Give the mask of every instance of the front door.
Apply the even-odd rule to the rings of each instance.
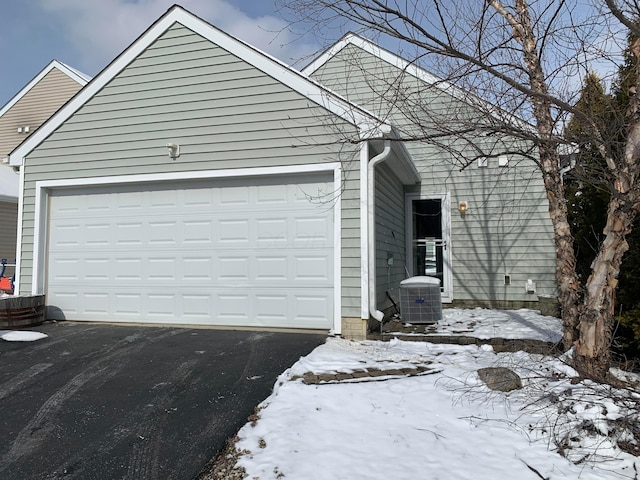
[[[450,237],[450,217],[449,198],[447,194],[426,196],[422,195],[407,195],[407,212],[410,216],[407,226],[407,239],[408,265],[410,276],[430,276],[438,278],[441,282],[442,302],[452,302],[451,252]]]

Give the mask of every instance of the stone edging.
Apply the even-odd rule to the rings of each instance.
[[[402,377],[415,376],[435,373],[438,372],[427,366],[419,365],[414,368],[409,367],[394,369],[379,369],[374,367],[370,368],[356,370],[350,373],[345,373],[341,372],[331,373],[315,374],[311,372],[307,372],[302,375],[293,376],[290,380],[293,381],[299,380],[308,385],[314,385],[336,383],[343,381],[367,379],[375,378],[381,380],[386,380],[390,377]]]
[[[562,353],[561,344],[539,340],[531,339],[514,339],[498,338],[482,339],[473,337],[458,335],[409,335],[398,333],[374,333],[367,336],[368,340],[388,341],[394,338],[405,341],[416,341],[440,344],[469,345],[488,345],[492,346],[495,352],[510,352],[523,351],[534,354],[557,354]]]

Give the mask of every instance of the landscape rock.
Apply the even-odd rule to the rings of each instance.
[[[492,390],[506,392],[522,388],[521,378],[516,373],[509,369],[504,367],[490,367],[486,368],[478,369],[478,377]]]

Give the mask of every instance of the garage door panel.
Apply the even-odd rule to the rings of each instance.
[[[62,249],[77,249],[80,245],[81,226],[77,223],[70,224],[66,222],[55,225],[57,235],[53,244],[55,248]]]
[[[105,292],[86,292],[84,295],[85,312],[90,315],[96,315],[94,314],[105,316],[109,314],[110,309],[109,306],[113,303],[110,300],[110,295]]]
[[[128,293],[116,293],[114,296],[114,314],[119,316],[126,315],[140,316],[142,309],[142,299],[140,294]]]
[[[140,281],[143,279],[142,264],[142,259],[138,258],[115,258],[115,272],[112,277],[118,282],[132,281]]]
[[[76,272],[85,272],[82,280],[92,282],[108,282],[113,275],[112,263],[109,258],[103,256],[101,257],[93,257],[85,258],[81,265],[78,265],[82,262],[74,262],[75,264]],[[59,274],[58,269],[53,273],[58,281],[63,280],[58,276]]]
[[[214,310],[219,321],[229,324],[249,324],[251,317],[249,309],[250,303],[249,295],[241,294],[226,293],[217,295],[216,310]]]
[[[175,221],[151,221],[147,223],[145,231],[147,238],[147,242],[151,245],[157,244],[168,245],[176,245],[178,242],[177,237],[178,223]]]
[[[261,247],[266,247],[270,245],[282,246],[287,244],[287,218],[280,217],[278,218],[264,218],[256,220],[257,233],[256,234],[256,240]]]
[[[147,280],[152,281],[174,281],[176,274],[176,257],[154,257],[156,256],[147,258]]]
[[[189,221],[186,220],[182,222],[183,243],[188,245],[193,244],[203,245],[212,244],[213,240],[213,223],[211,220],[201,219]]]
[[[231,179],[227,182],[180,183],[172,186],[138,187],[131,186],[56,192],[50,198],[49,242],[47,283],[48,303],[62,309],[67,318],[82,320],[136,321],[309,328],[331,328],[333,312],[333,214],[328,205],[311,201],[310,192],[329,191],[331,183],[297,176],[284,185],[273,179]]]
[[[101,248],[109,246],[109,230],[111,226],[109,223],[103,222],[97,223],[86,223],[84,235],[84,246],[86,247]]]
[[[218,220],[218,242],[223,243],[230,243],[234,244],[239,242],[244,243],[249,243],[249,220],[225,219]]]
[[[318,244],[322,245],[329,242],[332,237],[332,230],[330,227],[329,219],[325,218],[311,217],[298,217],[294,219],[294,233],[293,238],[294,244]]]
[[[213,273],[213,259],[209,256],[199,256],[195,257],[187,257],[183,258],[183,266],[184,272],[182,276],[185,281],[205,282],[210,283],[213,278],[212,271]]]
[[[288,264],[286,256],[263,256],[259,255],[255,257],[255,280],[258,282],[271,282],[275,281],[286,282],[289,277],[288,272]]]
[[[326,316],[331,315],[331,303],[326,296],[315,295],[307,294],[309,295],[300,294],[295,299],[295,319],[296,323],[309,324],[322,324],[323,320]]]
[[[238,281],[249,281],[249,258],[238,256],[219,256],[216,270],[217,274],[216,276],[218,282]]]
[[[331,265],[329,264],[333,261],[326,256],[297,256],[295,259],[295,280],[298,282],[311,281],[318,282],[331,282],[330,273],[331,275]]]
[[[246,206],[250,204],[249,195],[249,189],[242,187],[229,187],[219,190],[219,201],[220,205],[225,206]]]

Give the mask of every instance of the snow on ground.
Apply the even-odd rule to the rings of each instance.
[[[14,341],[27,342],[39,340],[48,336],[44,333],[29,331],[6,331],[0,330],[0,338],[6,341]]]
[[[394,340],[387,342],[363,341],[359,342],[330,338],[327,342],[299,361],[280,376],[272,395],[260,406],[259,421],[241,428],[236,449],[246,451],[238,461],[249,479],[359,480],[394,479],[491,480],[504,478],[527,479],[573,479],[600,480],[636,478],[640,463],[637,458],[623,452],[601,433],[634,437],[621,426],[617,434],[610,429],[625,417],[627,405],[610,401],[611,392],[588,382],[572,383],[575,372],[559,359],[523,353],[494,353],[490,346],[456,346]],[[505,322],[503,312],[484,310],[454,310],[446,312],[444,324],[475,323],[473,335],[490,335],[492,330],[499,328],[499,336],[505,338],[539,338],[540,332],[552,330],[559,336],[560,324],[529,310],[516,311],[522,322]],[[423,375],[370,377],[309,386],[300,379],[291,379],[307,372],[320,373],[351,372],[368,368],[395,369],[419,366],[431,368]],[[507,393],[490,391],[477,377],[478,367],[507,366],[522,376],[524,388]],[[637,396],[628,404],[637,406]]]
[[[562,323],[560,319],[553,317],[540,315],[537,311],[527,309],[499,311],[477,308],[472,310],[464,309],[443,309],[443,320],[439,322],[436,327],[438,335],[455,334],[472,336],[476,338],[487,339],[496,337],[510,339],[531,339],[554,342],[562,341]]]

